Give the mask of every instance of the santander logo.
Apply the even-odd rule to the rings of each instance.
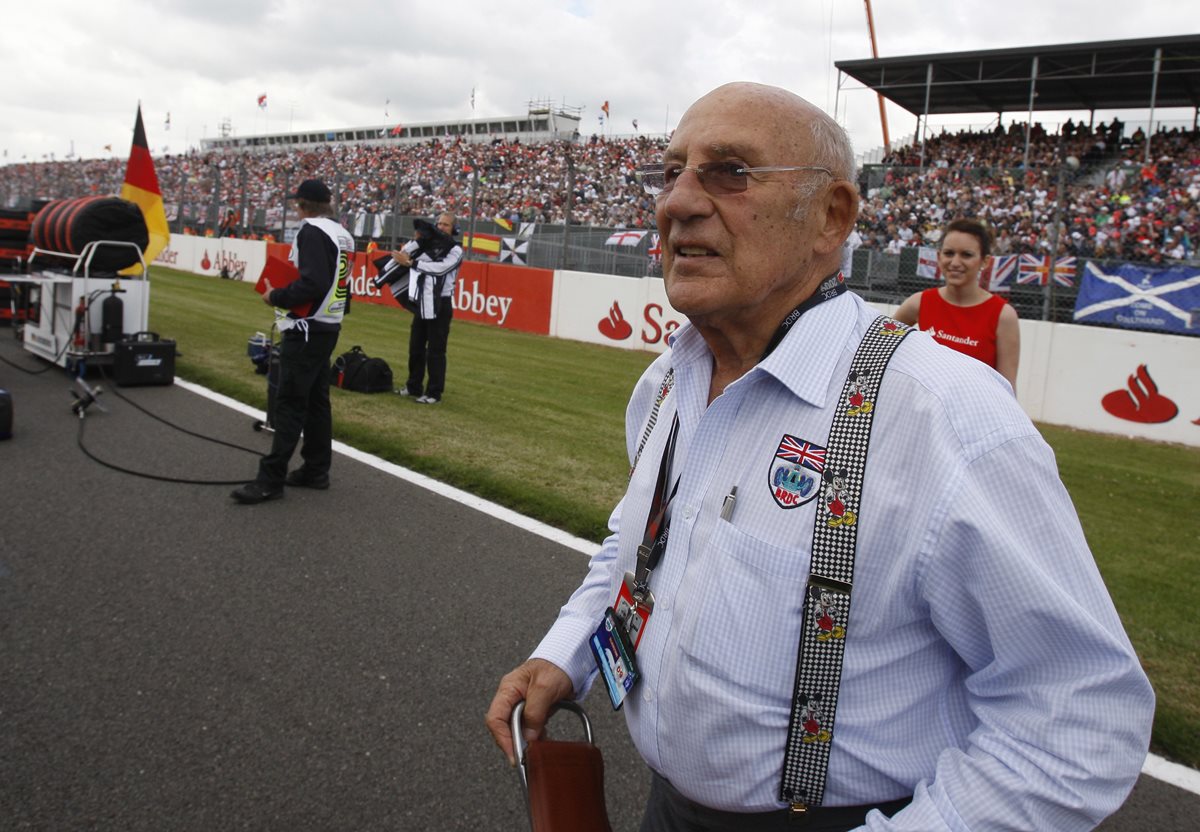
[[[632,326],[625,320],[618,303],[614,301],[606,317],[600,320],[598,324],[598,329],[601,334],[610,339],[618,341],[622,341],[630,337],[633,332]]]
[[[1157,424],[1169,421],[1178,414],[1178,407],[1174,401],[1158,392],[1157,386],[1149,374],[1146,365],[1138,365],[1136,373],[1128,377],[1128,388],[1115,390],[1105,395],[1101,402],[1103,409],[1111,415],[1121,419],[1144,424]]]

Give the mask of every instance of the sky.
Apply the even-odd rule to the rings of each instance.
[[[137,103],[141,103],[152,153],[181,153],[227,125],[234,136],[525,114],[530,100],[582,109],[582,133],[600,132],[601,105],[609,101],[610,117],[602,130],[609,135],[643,134],[660,135],[674,128],[690,103],[721,83],[745,79],[785,87],[838,116],[860,154],[883,144],[876,96],[847,77],[839,91],[835,61],[872,57],[865,3],[847,0],[757,0],[753,3],[705,0],[521,0],[511,3],[477,0],[436,3],[354,0],[42,0],[6,4],[0,42],[10,80],[0,88],[0,164],[51,158],[127,156]],[[880,57],[1172,35],[1200,31],[1200,14],[1181,15],[1179,0],[1091,0],[1087,4],[1023,0],[989,3],[948,0],[872,0]],[[887,115],[892,140],[914,133],[916,117],[890,104]],[[932,119],[931,124],[983,127],[993,114]],[[1155,117],[1191,125],[1191,110],[1159,110]],[[1034,118],[1053,125],[1057,116],[1040,112]]]

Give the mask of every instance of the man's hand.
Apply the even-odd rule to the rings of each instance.
[[[273,306],[271,299],[271,295],[274,289],[270,282],[264,279],[264,285],[263,298],[265,303],[269,306]]]
[[[402,266],[411,267],[413,261],[407,252],[401,250],[392,252],[392,258]]]
[[[509,721],[517,703],[525,699],[523,717],[524,734],[527,742],[542,735],[552,705],[573,695],[573,684],[565,672],[550,662],[540,659],[531,659],[518,667],[502,678],[485,718],[485,723],[498,747],[504,752],[511,767],[516,765]]]

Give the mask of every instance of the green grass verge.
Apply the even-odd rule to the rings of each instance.
[[[1200,769],[1200,627],[1195,610],[1200,593],[1200,449],[1129,439],[1043,425],[1039,428],[1056,453],[1061,475],[1072,497],[1094,556],[1128,633],[1155,688],[1158,700],[1152,744],[1154,751]]]
[[[624,408],[632,384],[654,357],[649,353],[607,348],[456,321],[449,340],[447,393],[439,406],[421,407],[391,395],[366,396],[334,390],[334,436],[351,445],[503,505],[584,538],[599,541],[606,532],[606,518],[623,493],[628,471],[624,453]],[[1101,571],[1159,697],[1152,749],[1192,767],[1200,767],[1200,630],[1195,612],[1200,588],[1200,449],[1040,426],[1052,447]],[[250,285],[155,268],[150,328],[178,342],[177,375],[263,409],[267,397],[264,377],[254,374],[245,343],[256,330],[267,331],[273,316]],[[367,353],[388,360],[400,384],[405,376],[410,315],[391,308],[359,303],[346,321],[337,352],[360,344]]]

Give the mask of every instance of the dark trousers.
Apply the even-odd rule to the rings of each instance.
[[[908,798],[878,805],[847,807],[813,807],[804,820],[788,818],[788,810],[747,813],[737,813],[712,809],[689,800],[672,787],[669,782],[653,772],[650,795],[639,832],[842,832],[861,826],[866,816],[872,809],[877,808],[890,817],[910,802]]]
[[[303,433],[301,452],[305,470],[314,475],[328,472],[331,464],[332,424],[329,390],[329,372],[330,358],[338,340],[338,332],[310,331],[306,340],[303,332],[289,330],[283,334],[280,348],[278,385],[275,391],[273,412],[271,421],[275,431],[270,452],[260,460],[257,481],[273,488],[284,484],[290,459]]]
[[[439,400],[444,392],[446,369],[446,351],[453,309],[450,297],[442,297],[436,301],[436,318],[426,320],[414,315],[410,332],[407,389],[410,395],[417,396],[424,395]],[[428,384],[423,384],[428,371]]]

